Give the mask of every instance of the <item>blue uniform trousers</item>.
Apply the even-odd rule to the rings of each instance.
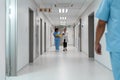
[[[56,51],[59,51],[60,42],[60,38],[55,38],[55,45]]]
[[[120,52],[110,52],[111,61],[113,74],[114,75],[114,79],[116,80],[120,80]]]

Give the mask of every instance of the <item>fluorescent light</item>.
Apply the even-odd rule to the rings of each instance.
[[[65,9],[62,9],[62,13],[66,12],[65,11]]]
[[[60,20],[63,20],[64,17],[60,17]]]
[[[59,9],[59,13],[67,13],[68,11],[68,9],[66,9],[62,8],[64,9]]]
[[[59,9],[59,13],[63,12],[61,11],[63,10]]]
[[[66,20],[68,18],[64,17],[60,17],[60,20]]]
[[[66,20],[66,17],[63,18]]]
[[[66,14],[68,11],[68,9],[66,9]]]

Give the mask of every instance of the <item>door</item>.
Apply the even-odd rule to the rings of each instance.
[[[82,52],[82,27],[81,29],[82,25],[81,27],[82,23],[81,25],[82,21],[81,19],[80,19],[79,32],[79,44],[80,52]]]
[[[44,52],[46,52],[46,21],[44,24]]]
[[[33,27],[34,19],[34,13],[30,8],[29,11],[29,63],[33,63],[33,48],[34,42],[33,44],[34,40],[34,35],[33,37],[34,31],[34,25]]]
[[[42,56],[42,51],[43,53],[42,48],[42,41],[43,43],[42,38],[42,34],[43,36],[42,29],[42,19],[40,19],[40,53]]]
[[[90,58],[94,58],[94,12],[92,13],[88,16],[88,26],[89,24],[88,29],[88,43],[89,43],[88,47],[89,51],[88,49],[89,56]]]

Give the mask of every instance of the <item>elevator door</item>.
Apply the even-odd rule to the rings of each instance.
[[[88,51],[89,54],[89,57],[92,58],[94,58],[94,12],[92,13],[88,16],[88,26],[89,24],[88,29],[88,41],[89,45],[88,47],[89,51],[88,49],[89,53]]]
[[[46,21],[44,24],[44,52],[46,52]]]
[[[82,26],[81,22],[82,24],[82,19],[80,19],[79,32],[79,48],[81,53],[82,49],[82,27],[81,24]]]
[[[42,30],[42,19],[40,19],[40,53],[42,56],[42,51],[43,53],[42,48],[42,41],[43,43],[42,38],[43,40],[42,35],[43,35]]]
[[[34,43],[33,45],[34,38],[33,33],[34,35],[34,30],[33,25],[34,21],[33,23],[34,19],[33,21],[34,17],[34,13],[30,8],[29,10],[29,63],[33,63],[33,47]]]

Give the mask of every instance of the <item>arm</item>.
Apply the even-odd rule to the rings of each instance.
[[[97,53],[97,54],[101,55],[101,46],[100,41],[103,34],[105,30],[105,28],[106,22],[102,20],[99,20],[98,23],[96,31],[96,38],[95,45],[95,49]]]

